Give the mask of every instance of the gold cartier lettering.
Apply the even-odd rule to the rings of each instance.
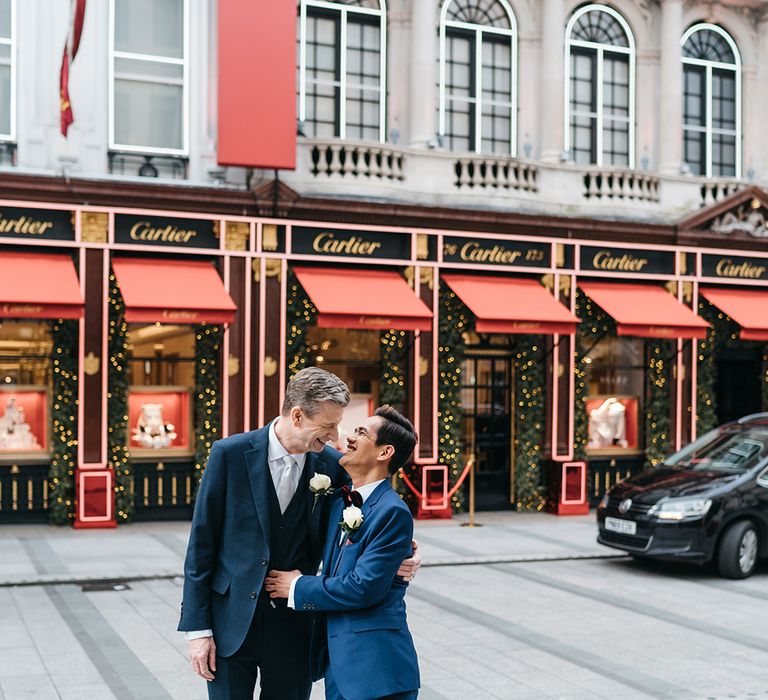
[[[756,265],[749,262],[734,263],[730,258],[723,258],[718,261],[715,270],[717,276],[726,277],[733,277],[754,279],[758,279],[762,278],[766,270],[765,266]]]
[[[39,305],[19,304],[4,304],[1,308],[3,316],[22,316],[26,315],[35,316],[43,311],[43,307]]]
[[[468,242],[461,247],[460,254],[460,258],[466,261],[486,263],[490,263],[513,264],[521,255],[521,251],[517,250],[510,250],[500,245],[495,245],[491,247],[483,247],[479,242]]]
[[[593,259],[593,267],[602,270],[640,272],[648,263],[648,259],[634,256],[630,254],[614,255],[606,250],[604,250],[597,253]]]
[[[193,321],[197,319],[199,315],[197,311],[179,310],[164,310],[162,314],[163,320],[176,321]]]
[[[16,219],[4,218],[0,212],[0,233],[13,233],[31,235],[42,235],[54,226],[53,222],[49,221],[36,220],[26,216],[21,216]]]
[[[334,233],[321,233],[314,238],[312,246],[313,250],[320,253],[329,253],[355,255],[369,256],[373,254],[383,245],[379,242],[365,240],[353,235],[348,238],[341,239],[337,239]]]
[[[180,229],[174,226],[170,225],[163,227],[152,227],[150,222],[146,221],[140,221],[133,225],[130,231],[130,238],[137,241],[159,241],[175,243],[187,243],[197,236],[197,231]]]
[[[361,326],[370,326],[380,328],[390,328],[392,323],[391,318],[371,317],[367,317],[363,316],[358,319]]]

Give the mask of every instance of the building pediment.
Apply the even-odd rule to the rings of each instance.
[[[679,229],[687,231],[706,231],[723,238],[768,238],[768,192],[761,188],[753,186],[739,191],[709,207],[703,209],[679,222]]]

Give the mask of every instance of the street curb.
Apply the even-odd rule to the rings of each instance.
[[[183,578],[183,572],[160,572],[151,574],[136,575],[80,576],[42,575],[32,578],[11,579],[0,581],[0,588],[39,586],[52,585],[83,585],[97,583],[103,584],[147,581],[154,580],[170,580]],[[454,559],[439,559],[421,564],[421,569],[456,566],[478,566],[494,564],[504,564],[550,562],[628,558],[629,555],[619,554],[586,554],[582,555],[533,555],[529,556],[485,557]]]

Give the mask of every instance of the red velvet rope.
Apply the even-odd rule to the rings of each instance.
[[[456,492],[460,487],[473,465],[473,460],[471,459],[467,463],[461,475],[456,483],[453,487],[447,494],[446,499],[449,500]],[[417,498],[421,499],[427,494],[424,494],[417,489],[405,473],[403,469],[401,469],[401,474],[407,486]]]

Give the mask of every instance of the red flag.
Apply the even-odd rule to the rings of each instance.
[[[74,7],[72,25],[63,52],[60,74],[60,127],[62,135],[66,138],[69,125],[74,122],[74,118],[69,97],[68,85],[69,79],[69,66],[76,56],[79,46],[82,32],[85,10],[86,0],[73,0]]]

